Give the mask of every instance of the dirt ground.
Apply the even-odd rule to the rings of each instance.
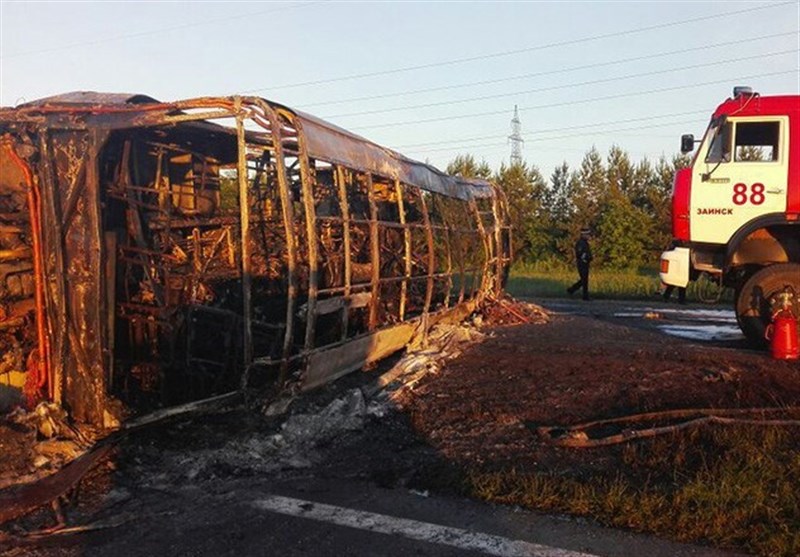
[[[492,328],[490,338],[465,350],[462,356],[448,363],[441,373],[426,377],[408,399],[407,410],[416,431],[448,458],[458,462],[497,467],[554,472],[603,471],[614,472],[620,464],[612,452],[584,451],[554,447],[542,442],[533,432],[538,425],[563,425],[653,411],[692,408],[734,408],[783,406],[800,404],[800,363],[773,360],[764,352],[725,347],[723,343],[697,343],[664,335],[641,324],[612,318],[618,304],[609,303],[590,315],[556,315],[548,325],[518,325]]]
[[[173,486],[211,486],[224,492],[226,483],[267,476],[284,478],[317,477],[366,480],[381,486],[458,492],[464,469],[538,471],[575,476],[614,473],[622,464],[620,450],[578,450],[547,445],[536,434],[537,425],[561,425],[650,411],[689,408],[727,408],[800,405],[800,363],[773,361],[766,353],[743,349],[736,343],[695,342],[666,335],[654,329],[652,320],[614,318],[629,303],[601,302],[587,308],[578,303],[554,314],[547,324],[522,324],[507,312],[498,312],[479,319],[483,340],[459,349],[428,374],[420,374],[414,384],[391,395],[364,396],[362,390],[393,363],[388,361],[380,369],[353,375],[292,402],[287,414],[272,416],[241,410],[167,425],[128,437],[119,447],[113,459],[95,472],[84,503],[70,512],[71,520],[78,523],[112,517],[141,503],[143,494]],[[49,519],[46,510],[2,529],[14,533],[43,526]],[[71,547],[54,544],[34,549],[4,548],[10,554],[73,554]],[[21,444],[10,441],[19,467],[26,456]],[[115,533],[99,534],[93,544],[109,543]],[[0,433],[10,440],[15,429],[6,423]],[[8,452],[0,471],[9,472]],[[18,435],[31,436],[30,430],[18,430]]]

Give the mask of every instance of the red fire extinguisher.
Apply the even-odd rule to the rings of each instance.
[[[770,343],[772,357],[776,359],[792,360],[800,358],[800,349],[798,342],[797,321],[791,310],[792,300],[795,294],[788,288],[778,295],[781,302],[781,307],[773,314],[772,323],[768,325],[765,333],[765,337]]]

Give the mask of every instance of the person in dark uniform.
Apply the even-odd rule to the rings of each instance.
[[[583,293],[583,300],[590,300],[588,292],[590,263],[593,259],[589,242],[591,236],[591,232],[589,228],[582,228],[580,236],[575,245],[575,252],[577,268],[580,279],[566,290],[571,295],[582,287]]]
[[[673,291],[676,287],[672,285],[666,285],[663,294],[663,298],[665,302],[668,302],[670,298]],[[678,298],[679,304],[686,304],[686,287],[678,287]]]

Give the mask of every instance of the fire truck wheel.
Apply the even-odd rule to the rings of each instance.
[[[736,313],[739,326],[750,343],[757,346],[766,347],[767,343],[764,337],[765,331],[774,311],[775,295],[784,290],[785,286],[790,286],[796,293],[795,303],[792,309],[796,317],[800,320],[800,264],[793,263],[771,265],[760,270],[752,275],[738,291],[736,299]]]

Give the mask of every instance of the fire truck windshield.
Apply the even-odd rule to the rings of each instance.
[[[710,163],[730,162],[730,137],[731,125],[724,116],[713,120],[706,135],[707,140],[711,141],[706,157],[705,162]]]

